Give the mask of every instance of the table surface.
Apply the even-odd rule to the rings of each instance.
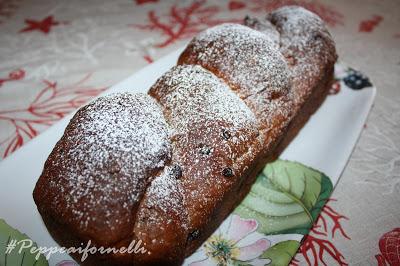
[[[400,263],[400,104],[400,1],[392,0],[317,1],[295,0],[208,1],[182,1],[178,2],[150,0],[122,1],[56,1],[0,0],[0,157],[5,158],[60,119],[114,84],[155,60],[185,44],[198,31],[222,22],[239,21],[246,15],[261,17],[268,11],[282,5],[296,3],[316,12],[326,21],[336,42],[340,60],[367,74],[378,89],[376,101],[360,139],[340,180],[318,223],[321,228],[315,228],[307,238],[296,257],[297,263],[321,264],[324,260],[327,264],[375,265],[383,258],[392,252],[391,263]]]

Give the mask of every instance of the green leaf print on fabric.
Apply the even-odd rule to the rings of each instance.
[[[288,265],[292,259],[292,258],[297,251],[300,246],[300,242],[299,242],[295,240],[289,240],[281,242],[280,242],[266,250],[261,257],[262,258],[270,259],[271,263],[267,265],[272,266],[279,266]]]
[[[258,231],[265,234],[279,234],[292,233],[307,234],[313,223],[316,219],[325,203],[331,194],[333,187],[329,177],[322,173],[316,170],[296,162],[282,160],[278,160],[267,165],[259,175],[250,192],[242,202],[234,211],[242,217],[257,219],[260,224]]]

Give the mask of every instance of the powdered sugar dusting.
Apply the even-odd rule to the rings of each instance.
[[[317,39],[324,37],[331,39],[331,37],[322,19],[315,14],[301,7],[295,6],[287,6],[276,10],[271,13],[268,18],[281,34],[280,39],[280,44],[282,48],[295,50],[300,53],[310,49],[313,49],[313,56],[317,56],[321,53],[328,53],[333,51],[323,51],[317,48],[322,48],[322,44]]]
[[[289,99],[291,86],[290,73],[287,63],[279,49],[279,34],[271,23],[264,25],[264,29],[273,34],[266,34],[241,25],[228,23],[211,28],[201,33],[192,40],[180,59],[180,63],[189,64],[198,64],[212,71],[230,85],[233,90],[245,103],[254,114],[258,121],[258,127],[264,142],[263,146],[271,143],[286,125],[291,114],[291,103]]]
[[[131,212],[143,195],[152,172],[163,167],[171,156],[168,127],[159,107],[153,99],[145,94],[134,94],[124,93],[99,98],[83,108],[76,114],[67,128],[65,134],[57,146],[59,157],[54,162],[62,170],[60,179],[52,179],[49,185],[62,190],[55,197],[64,201],[67,207],[72,213],[72,219],[77,219],[84,228],[97,217],[101,215],[102,220],[95,223],[104,223],[112,230],[133,218]],[[58,184],[62,182],[62,187]]]
[[[230,190],[229,190],[242,175],[250,159],[256,155],[260,144],[258,140],[258,123],[254,114],[247,106],[223,81],[207,70],[197,65],[180,65],[173,68],[162,76],[150,90],[150,94],[157,99],[163,108],[166,119],[173,130],[172,140],[173,154],[172,162],[180,166],[183,173],[180,183],[183,188],[183,195],[185,206],[188,211],[189,231],[193,230],[207,221],[209,213],[215,206]]]
[[[276,28],[280,35],[280,50],[287,60],[290,67],[291,77],[295,83],[303,83],[305,86],[312,87],[316,85],[311,83],[316,80],[324,74],[326,65],[332,65],[336,60],[335,46],[331,36],[328,31],[322,19],[315,14],[301,7],[295,6],[287,6],[276,10],[269,15],[268,19]],[[301,90],[294,89],[294,93],[300,94],[295,96],[293,101],[300,102],[305,93],[309,93],[312,91],[300,86]]]
[[[182,212],[183,200],[182,196],[182,192],[179,185],[179,179],[173,169],[173,166],[167,166],[162,173],[153,180],[147,192],[147,197],[150,199],[147,205],[148,208],[155,207],[162,209],[167,212],[172,210],[176,212],[179,210]],[[167,216],[163,218],[168,218]]]
[[[45,187],[43,198],[53,200],[42,204],[50,206],[53,216],[102,242],[101,234],[105,230],[110,237],[106,239],[113,243],[138,232],[154,234],[162,240],[168,242],[169,231],[181,231],[175,235],[183,247],[188,233],[204,227],[226,195],[245,178],[243,174],[263,150],[270,151],[271,144],[278,140],[293,114],[293,107],[301,106],[302,94],[310,92],[308,81],[316,80],[330,60],[335,60],[333,41],[320,19],[304,9],[286,6],[270,14],[264,24],[253,24],[259,31],[237,24],[223,24],[206,30],[193,39],[179,61],[185,64],[174,67],[160,78],[150,90],[150,95],[126,93],[101,97],[78,111],[50,156],[38,184]],[[159,232],[153,228],[158,225],[165,226]],[[168,244],[176,245],[172,239]]]
[[[286,94],[290,86],[288,78],[289,74],[287,66],[284,58],[279,51],[279,48],[274,40],[267,35],[242,25],[226,23],[211,28],[204,31],[194,38],[187,48],[191,50],[189,60],[185,63],[193,63],[195,62],[212,71],[216,69],[216,75],[222,77],[234,90],[241,89],[236,92],[241,98],[245,98],[252,94],[264,92],[270,94],[270,97],[275,97],[275,94]]]
[[[169,123],[173,125],[174,129],[180,133],[185,134],[192,129],[193,124],[205,125],[215,123],[215,121],[223,121],[231,125],[232,129],[245,127],[256,124],[256,120],[254,115],[251,111],[231,90],[226,84],[210,72],[197,65],[184,65],[182,66],[177,66],[173,68],[161,77],[154,87],[162,86],[162,91],[160,92],[166,96],[161,98],[161,103],[168,108]]]

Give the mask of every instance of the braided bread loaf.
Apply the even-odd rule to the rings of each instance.
[[[265,20],[245,19],[245,25],[223,24],[206,30],[193,39],[180,57],[177,65],[162,76],[151,88],[148,95],[123,93],[99,98],[79,110],[72,119],[47,160],[33,194],[38,209],[50,233],[61,245],[78,247],[89,240],[97,247],[127,247],[133,240],[142,241],[147,253],[93,254],[83,262],[88,265],[178,265],[201,245],[240,202],[249,190],[257,174],[266,163],[275,159],[326,97],[332,79],[336,56],[334,44],[327,30],[319,17],[299,7],[284,7],[269,14]]]

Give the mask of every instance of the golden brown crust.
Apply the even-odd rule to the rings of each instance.
[[[100,98],[77,112],[46,162],[43,172],[34,190],[34,199],[49,231],[57,242],[66,247],[77,247],[91,239],[93,246],[118,247],[127,246],[133,241],[142,241],[148,251],[143,254],[126,254],[90,255],[84,265],[178,265],[201,245],[248,193],[258,173],[267,162],[274,160],[301,128],[326,97],[333,77],[333,69],[336,58],[334,44],[322,21],[315,15],[299,7],[285,7],[269,14],[265,20],[245,19],[245,25],[226,24],[209,29],[194,38],[179,58],[179,64],[161,77],[146,95],[124,94]],[[79,253],[73,256],[79,261]]]

